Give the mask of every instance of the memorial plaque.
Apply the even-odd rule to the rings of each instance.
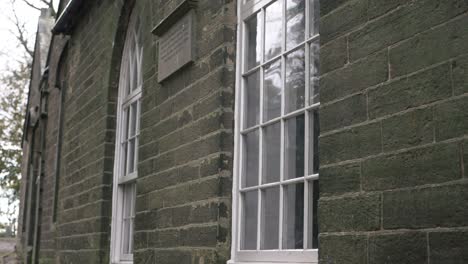
[[[165,32],[160,36],[159,47],[158,72],[158,82],[162,81],[181,68],[194,60],[194,52],[193,41],[194,37],[193,32],[194,31],[193,24],[194,11],[190,11],[174,24]]]

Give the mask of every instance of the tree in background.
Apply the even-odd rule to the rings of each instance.
[[[0,218],[6,218],[8,222],[3,224],[11,227],[14,236],[17,219],[17,213],[19,197],[21,170],[22,150],[21,146],[27,91],[29,84],[32,60],[34,51],[33,48],[34,40],[31,36],[36,36],[26,29],[25,23],[17,13],[15,6],[16,1],[23,2],[31,8],[38,10],[42,8],[50,8],[55,15],[53,0],[10,0],[12,11],[8,17],[12,25],[10,31],[12,38],[16,39],[17,44],[17,48],[21,50],[22,56],[15,57],[14,67],[10,67],[6,70],[0,73],[0,199],[7,200],[7,206],[0,206]]]
[[[3,191],[1,193],[0,198],[4,198],[7,202],[8,206],[0,208],[0,216],[5,216],[8,220],[8,225],[13,227],[16,226],[16,216],[20,183],[22,151],[21,144],[25,109],[27,87],[29,80],[29,69],[25,63],[21,68],[5,72],[0,75],[0,88],[1,92],[0,103],[0,187]]]

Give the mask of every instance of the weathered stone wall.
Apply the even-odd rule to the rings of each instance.
[[[109,257],[113,162],[115,133],[115,103],[116,99],[115,66],[113,62],[114,42],[120,15],[122,11],[122,1],[97,1],[87,6],[88,10],[80,20],[70,37],[67,60],[68,66],[68,73],[65,102],[63,143],[58,198],[56,248],[58,263],[109,263]]]
[[[161,84],[157,83],[157,74],[158,38],[147,33],[174,9],[180,1],[169,1],[157,0],[141,6],[152,9],[151,21],[143,34],[145,39],[144,52],[144,82],[142,102],[139,178],[137,184],[137,206],[135,242],[136,244],[135,263],[176,263],[180,264],[193,263],[224,263],[229,259],[230,207],[233,136],[232,132],[235,65],[235,15],[236,1],[216,1],[200,0],[196,9],[195,47],[197,55],[195,62],[166,79]]]
[[[236,5],[234,1],[207,1],[199,1],[196,11],[196,47],[197,57],[195,62],[176,73],[159,85],[157,81],[158,38],[151,33],[152,28],[181,1],[136,1],[134,9],[142,18],[144,46],[143,74],[144,78],[139,159],[139,174],[137,182],[137,211],[135,227],[135,263],[224,263],[229,257],[230,214],[233,107]],[[71,33],[68,49],[68,83],[65,102],[65,119],[56,229],[56,262],[61,263],[107,263],[109,259],[112,187],[118,76],[122,49],[126,28],[124,15],[128,2],[118,1],[98,1],[92,4]],[[45,250],[40,261],[51,262],[53,254],[48,254]]]
[[[321,126],[320,147],[321,169],[319,214],[320,222],[320,263],[467,263],[468,209],[467,153],[468,117],[468,2],[459,0],[424,0],[402,1],[362,0],[337,1],[321,1]]]
[[[47,113],[47,117],[41,121],[46,122],[45,135],[45,148],[43,152],[44,162],[44,174],[42,180],[41,211],[40,224],[41,222],[39,259],[41,259],[41,263],[53,263],[55,256],[55,230],[53,222],[53,216],[54,196],[57,152],[58,137],[59,115],[59,110],[61,91],[56,88],[49,88],[49,92],[47,96],[48,106]]]

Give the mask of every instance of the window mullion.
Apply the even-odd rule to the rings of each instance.
[[[311,1],[307,0],[305,4],[305,38],[306,42],[305,46],[305,97],[304,104],[307,109],[310,103],[309,97],[310,99],[309,91],[310,93],[310,46],[307,42],[308,37],[309,39],[310,25],[310,2]],[[308,243],[309,241],[308,237],[309,233],[308,231],[312,226],[309,227],[309,189],[308,180],[304,179],[304,214],[303,237],[303,246],[305,250],[309,247]],[[310,147],[309,142],[310,132],[309,130],[310,126],[309,111],[305,111],[305,124],[304,137],[305,135],[304,144],[304,174],[307,175],[309,174],[309,149]]]
[[[242,243],[244,238],[243,234],[244,226],[244,208],[245,208],[242,194],[239,192],[243,185],[244,164],[243,160],[245,155],[244,151],[245,138],[241,133],[239,136],[239,141],[238,145],[239,149],[238,160],[238,166],[237,185],[238,189],[236,190],[237,194],[238,209],[237,220],[238,226],[236,234],[238,239],[234,242],[237,244],[237,249],[242,249]],[[245,113],[246,87],[246,83],[245,78],[241,77],[239,82],[241,91],[240,94],[240,106],[238,110],[237,108],[239,119],[239,131],[241,131],[244,126]],[[246,41],[247,37],[245,31],[246,25],[245,21],[242,21],[241,28],[241,48],[242,54],[240,55],[242,62],[238,64],[241,69],[240,72],[244,72],[245,64],[247,56],[246,53],[247,48]]]
[[[264,225],[263,220],[262,214],[263,200],[262,192],[259,188],[257,192],[258,194],[257,222],[257,250],[261,250],[261,243],[262,235],[261,231]],[[263,123],[263,115],[264,93],[264,68],[263,66],[259,68],[260,81],[259,84],[260,85],[259,90],[260,90],[259,124]],[[263,130],[261,126],[259,126],[259,166],[258,183],[259,187],[262,183],[263,169]],[[261,9],[260,21],[261,25],[261,30],[256,34],[260,34],[261,38],[260,61],[262,63],[264,59],[265,25],[265,14],[264,9]]]
[[[280,136],[281,134],[280,145],[280,182],[283,182],[284,178],[284,170],[285,172],[284,165],[284,161],[285,153],[284,155],[285,147],[285,124],[284,120],[281,120],[281,131]],[[280,216],[279,223],[279,248],[280,250],[284,247],[282,247],[283,227],[283,222],[284,216],[283,218],[284,208],[284,187],[281,183],[280,186],[280,195],[279,218]]]

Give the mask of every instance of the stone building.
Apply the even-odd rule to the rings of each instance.
[[[24,263],[69,263],[256,264],[278,263],[291,264],[354,264],[435,264],[468,263],[468,1],[464,0],[112,0],[61,0],[56,18],[43,11],[39,22],[23,143],[24,154],[18,250]]]

